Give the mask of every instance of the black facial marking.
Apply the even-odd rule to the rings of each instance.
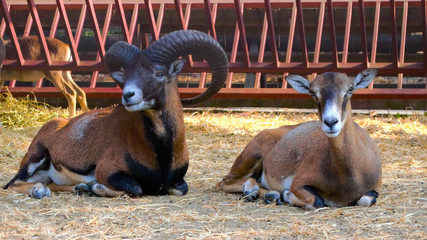
[[[350,98],[345,95],[343,99],[342,108],[342,114],[341,119],[344,119],[345,118],[346,110],[347,103]]]

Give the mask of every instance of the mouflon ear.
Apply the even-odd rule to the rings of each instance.
[[[185,62],[185,60],[183,59],[180,59],[173,61],[169,68],[168,73],[171,77],[171,78],[175,78],[182,70],[184,66]]]
[[[302,93],[309,93],[309,89],[310,81],[305,78],[298,75],[288,75],[290,76],[286,76],[285,78],[288,82],[297,92]]]
[[[124,72],[122,71],[113,71],[115,72],[111,72],[110,75],[113,79],[119,86],[122,90],[123,88],[125,83]]]
[[[355,89],[359,89],[367,87],[372,81],[375,77],[377,73],[377,70],[375,69],[366,69],[361,72],[355,77],[353,81],[354,87]]]

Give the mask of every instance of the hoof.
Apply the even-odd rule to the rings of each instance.
[[[79,195],[84,195],[93,196],[94,194],[91,188],[92,187],[85,183],[80,183],[75,186],[75,190],[78,196]]]
[[[251,202],[255,201],[258,197],[259,187],[257,185],[253,186],[249,186],[249,184],[246,184],[245,183],[243,192],[245,201]]]
[[[290,198],[292,193],[288,190],[284,190],[283,195],[283,199],[286,203],[291,204],[291,200]]]
[[[188,186],[186,182],[184,180],[183,182],[177,183],[173,186],[175,187],[170,188],[167,190],[169,195],[180,196],[181,196],[185,195],[188,191]]]
[[[50,197],[50,190],[45,184],[41,183],[37,183],[32,187],[31,192],[31,197],[38,199],[40,199],[44,197]]]
[[[94,183],[96,184],[91,185],[91,190],[95,195],[103,197],[108,196],[107,191],[104,185],[103,185],[99,183]],[[90,186],[89,183],[88,185]]]
[[[281,200],[280,193],[276,191],[270,191],[264,195],[264,202],[267,204],[277,203],[275,204],[279,205],[283,205],[283,202]]]

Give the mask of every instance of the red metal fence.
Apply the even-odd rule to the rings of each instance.
[[[19,59],[5,59],[3,69],[28,70],[57,70],[90,71],[93,77],[87,87],[82,87],[89,97],[120,97],[121,90],[116,87],[99,87],[98,73],[106,70],[102,62],[108,40],[112,41],[111,29],[120,29],[121,39],[145,47],[152,41],[171,30],[173,22],[179,30],[192,28],[190,18],[196,14],[205,18],[201,20],[206,28],[201,29],[218,39],[228,52],[230,63],[230,72],[225,86],[216,97],[225,98],[299,98],[304,97],[287,86],[284,76],[288,74],[310,74],[312,78],[318,73],[333,71],[345,72],[353,75],[365,68],[377,68],[380,75],[397,76],[396,82],[390,85],[373,84],[368,88],[357,92],[356,98],[427,99],[427,90],[425,77],[427,73],[427,7],[426,0],[330,0],[324,1],[301,0],[143,0],[1,0],[2,22],[0,28],[0,34],[10,39],[16,48]],[[72,49],[73,62],[56,62],[51,60],[44,36],[56,37],[59,28]],[[45,58],[41,60],[24,60],[16,37],[32,34],[38,35]],[[197,87],[179,87],[182,97],[191,97],[205,90],[208,67],[206,63],[188,58],[189,63],[184,72],[201,72]],[[54,87],[42,87],[41,80],[33,87],[15,87],[15,80],[9,83],[9,91],[15,94],[33,92],[41,96],[49,96],[60,95]],[[95,42],[95,55],[87,59],[83,59],[84,51],[77,50],[81,45],[82,29],[91,29],[90,35]],[[253,86],[247,87],[235,83],[234,73],[254,73]],[[263,85],[263,74],[281,74],[273,87]],[[378,61],[377,49],[388,44],[390,55],[386,54]],[[404,75],[421,79],[421,85],[405,84]],[[22,16],[26,16],[25,28],[17,34],[16,22],[22,21]],[[351,41],[357,41],[358,51],[350,61]],[[252,14],[257,10],[261,16],[256,24]],[[405,42],[412,36],[419,37],[409,46]],[[412,52],[409,61],[406,53],[410,46]],[[381,43],[379,36],[392,40]],[[231,44],[227,44],[227,35],[232,35]],[[258,39],[256,44],[248,44],[250,39]],[[307,33],[314,33],[312,37],[307,37]],[[408,28],[408,19],[413,23]],[[366,14],[369,10],[369,22]],[[39,12],[45,14],[41,18]]]

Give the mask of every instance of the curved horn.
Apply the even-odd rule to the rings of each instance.
[[[118,41],[113,44],[106,53],[104,59],[104,61],[107,67],[110,72],[118,71],[122,68],[126,68],[128,65],[136,55],[140,52],[139,48],[126,42],[122,41]]]
[[[151,61],[163,63],[169,65],[180,56],[186,56],[189,54],[198,55],[208,62],[212,70],[212,79],[211,83],[205,92],[193,98],[185,99],[181,100],[183,104],[195,104],[204,101],[212,96],[222,88],[228,73],[228,60],[225,52],[223,49],[215,39],[204,33],[193,30],[179,30],[171,33],[159,39],[147,48],[144,52]]]

